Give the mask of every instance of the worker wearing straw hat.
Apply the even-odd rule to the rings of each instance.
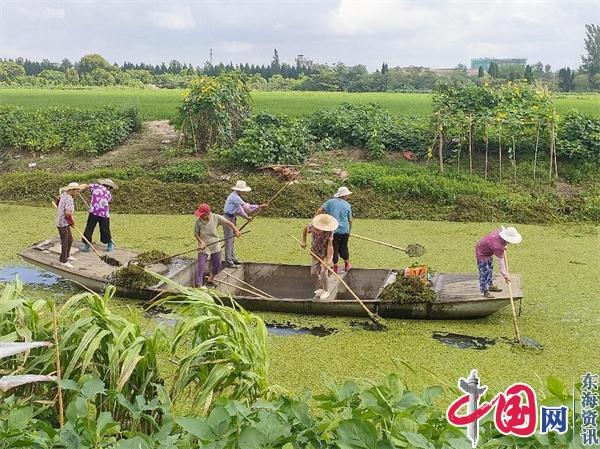
[[[338,226],[338,221],[333,217],[327,214],[319,214],[313,218],[312,222],[304,228],[301,246],[306,249],[307,243],[307,234],[312,234],[312,240],[311,251],[320,258],[328,265],[332,265],[333,251],[333,235]],[[311,274],[313,277],[316,290],[314,291],[315,297],[324,300],[329,299],[329,286],[328,281],[329,273],[326,266],[313,256],[311,266]]]
[[[340,256],[344,261],[344,271],[348,272],[351,268],[348,245],[352,224],[352,209],[348,199],[352,192],[346,187],[342,185],[334,195],[334,197],[328,200],[317,210],[317,214],[325,213],[331,215],[338,221],[339,225],[334,234],[333,241],[333,269],[338,274],[338,263]]]
[[[67,186],[63,187],[58,191],[60,195],[56,202],[57,210],[55,220],[55,224],[58,230],[61,242],[61,254],[59,259],[62,266],[73,269],[73,265],[69,262],[75,261],[75,258],[70,255],[73,239],[70,227],[75,225],[73,215],[75,209],[73,195],[85,188],[85,185],[74,182],[70,182]]]
[[[479,272],[479,276],[480,290],[486,298],[494,298],[490,292],[498,292],[503,291],[493,283],[493,258],[495,255],[498,259],[501,274],[507,283],[510,282],[504,257],[506,248],[508,244],[518,244],[522,241],[522,237],[514,227],[505,228],[504,226],[486,235],[480,239],[475,248],[476,259]]]
[[[243,196],[252,190],[243,180],[238,180],[232,188],[233,192],[228,197],[225,203],[223,216],[235,225],[236,223],[236,218],[238,215],[248,220],[252,219],[250,214],[261,208],[267,207],[267,204],[254,205],[244,201]],[[236,258],[234,246],[233,232],[231,228],[225,226],[224,231],[225,245],[225,267],[235,267],[241,262]]]
[[[91,191],[91,199],[89,204],[88,215],[84,236],[88,242],[92,242],[93,233],[97,224],[99,225],[100,233],[100,241],[106,245],[106,251],[109,252],[114,249],[110,228],[110,217],[109,206],[112,199],[112,191],[117,189],[118,187],[111,179],[101,179],[96,183],[85,185]],[[84,243],[80,249],[85,252],[89,252],[91,248],[88,243]]]
[[[195,238],[198,242],[198,259],[195,283],[197,287],[204,285],[204,274],[207,262],[210,257],[211,268],[207,282],[207,285],[213,286],[212,281],[215,275],[219,273],[221,269],[221,251],[217,229],[219,225],[231,230],[231,236],[239,237],[240,233],[233,223],[220,215],[212,213],[210,206],[205,203],[201,203],[197,208],[194,214],[198,218],[195,224],[194,231]]]

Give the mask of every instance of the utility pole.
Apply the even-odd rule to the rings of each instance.
[[[213,62],[213,50],[214,49],[210,48],[210,56],[209,58],[211,66]]]

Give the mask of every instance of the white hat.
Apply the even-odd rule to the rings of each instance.
[[[314,227],[322,231],[334,231],[338,228],[339,224],[335,218],[330,215],[326,214],[319,214],[313,218],[312,223]]]
[[[337,193],[334,194],[334,197],[337,198],[347,196],[351,194],[352,193],[347,187],[343,186],[338,189]]]
[[[59,189],[60,194],[61,193],[67,191],[73,190],[77,190],[81,188],[81,186],[79,183],[75,182],[71,182],[66,186]]]
[[[98,180],[98,183],[105,186],[108,186],[114,189],[114,190],[118,189],[118,186],[111,180],[107,178],[102,179]]]
[[[251,191],[251,189],[246,183],[244,180],[238,180],[232,190],[238,191],[247,192]]]
[[[516,228],[512,227],[504,228],[506,227],[502,226],[499,235],[502,239],[509,243],[516,244],[520,243],[522,241],[522,237],[516,229]]]

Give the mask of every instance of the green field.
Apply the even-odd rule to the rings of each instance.
[[[494,392],[516,381],[527,381],[540,392],[547,376],[556,375],[571,386],[586,371],[599,372],[600,362],[595,354],[600,332],[600,305],[597,290],[600,280],[598,227],[571,224],[567,226],[518,226],[524,237],[523,243],[509,249],[511,270],[522,273],[524,284],[523,314],[520,319],[522,333],[544,345],[542,352],[517,348],[500,339],[514,335],[510,311],[506,308],[487,319],[471,321],[425,321],[389,320],[390,329],[385,332],[371,332],[350,327],[351,318],[324,319],[286,315],[262,314],[265,319],[309,325],[321,324],[336,328],[338,332],[323,338],[313,336],[269,337],[270,381],[297,393],[308,387],[318,390],[323,384],[322,373],[329,373],[337,379],[354,378],[375,379],[390,371],[398,371],[393,361],[404,360],[416,371],[399,368],[410,389],[417,389],[442,381],[455,386],[458,376],[466,376],[472,368],[477,368],[485,384]],[[463,224],[446,222],[363,220],[356,218],[354,226],[357,233],[399,244],[419,242],[425,245],[427,253],[420,261],[439,271],[474,272],[475,268],[473,246],[480,236],[497,226],[490,223]],[[113,215],[112,220],[115,240],[121,245],[144,249],[158,249],[174,254],[193,245],[191,216]],[[259,219],[251,224],[252,233],[238,241],[238,254],[243,260],[305,264],[309,261],[288,234],[300,235],[304,220]],[[15,254],[21,248],[55,234],[52,209],[0,204],[0,266],[20,264]],[[356,267],[401,267],[410,262],[402,253],[361,241],[351,241],[352,260]],[[488,350],[463,350],[442,345],[431,337],[434,330],[498,339]],[[132,311],[121,306],[122,313],[144,320],[139,308],[135,305]],[[50,289],[29,292],[44,296],[59,294]],[[75,218],[78,224],[84,223],[84,216],[80,211]],[[134,303],[115,299],[114,306]]]
[[[50,107],[48,106],[92,108],[108,105],[118,106],[127,105],[137,105],[146,119],[170,119],[175,115],[182,96],[182,90],[157,90],[126,88],[97,88],[82,90],[41,89],[21,89],[0,89],[0,104],[13,104],[29,108]],[[431,112],[432,103],[430,94],[407,93],[353,93],[331,92],[253,92],[255,111],[266,111],[274,113],[283,113],[295,116],[306,115],[316,110],[330,108],[347,101],[358,103],[379,103],[393,114],[426,115]],[[556,100],[557,109],[562,115],[572,109],[600,117],[600,95],[560,95]]]

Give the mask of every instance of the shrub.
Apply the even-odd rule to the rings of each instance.
[[[600,161],[600,119],[585,115],[577,111],[571,111],[565,117],[559,129],[557,145],[557,154],[572,159]]]
[[[95,154],[104,153],[124,141],[132,131],[141,129],[141,120],[138,110],[132,107],[122,110],[110,107],[106,107],[93,111],[69,108],[49,108],[30,111],[10,106],[0,107],[0,145],[20,148],[36,151],[47,152],[64,149],[76,154]]]
[[[164,182],[172,182],[193,183],[202,181],[206,176],[208,172],[208,169],[205,163],[201,161],[186,161],[166,166],[159,171],[157,177]]]
[[[382,157],[385,150],[411,149],[417,151],[425,151],[430,134],[426,120],[408,117],[397,118],[393,116],[382,107],[376,104],[360,105],[349,103],[345,103],[338,107],[328,110],[321,110],[314,113],[308,118],[308,125],[311,132],[319,139],[332,138],[345,145],[362,147],[368,150],[373,157]]]
[[[234,161],[255,167],[267,164],[298,164],[305,160],[311,149],[312,138],[304,121],[299,119],[293,119],[284,115],[274,115],[267,113],[260,113],[247,121],[240,138],[231,151],[231,156]]]

